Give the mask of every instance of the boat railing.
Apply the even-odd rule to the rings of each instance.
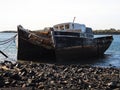
[[[87,38],[93,38],[94,37],[93,34],[87,33],[74,32],[70,32],[64,33],[66,32],[59,32],[61,31],[57,32],[55,30],[56,34],[55,32],[54,37],[74,37]]]
[[[94,37],[93,34],[88,33],[84,33],[85,37],[88,38],[93,38]]]

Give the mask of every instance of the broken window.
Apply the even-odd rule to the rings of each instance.
[[[65,29],[69,29],[69,25],[67,23],[65,26]]]

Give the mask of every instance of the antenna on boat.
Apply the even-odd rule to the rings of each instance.
[[[73,24],[74,22],[76,17],[73,18]]]
[[[72,25],[74,30],[74,22],[76,17],[74,17],[73,20],[73,24]]]

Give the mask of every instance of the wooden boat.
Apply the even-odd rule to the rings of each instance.
[[[94,37],[93,33],[91,28],[87,27],[83,24],[81,24],[69,22],[70,23],[63,23],[55,25],[52,27],[44,30],[38,31],[31,31],[27,29],[24,29],[20,24],[18,27],[18,51],[17,56],[18,60],[37,60],[35,61],[44,60],[52,60],[52,61],[56,60],[60,61],[67,60],[76,60],[84,58],[90,58],[97,57],[103,55],[104,55],[104,53],[109,47],[112,42],[113,38],[112,36],[107,36],[95,38]]]

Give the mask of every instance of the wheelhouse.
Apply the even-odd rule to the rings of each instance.
[[[70,23],[64,23],[58,24],[53,26],[54,31],[64,32],[68,32],[79,33],[80,37],[89,38],[93,38],[93,36],[92,29],[87,27],[83,24],[81,24],[69,22]]]

